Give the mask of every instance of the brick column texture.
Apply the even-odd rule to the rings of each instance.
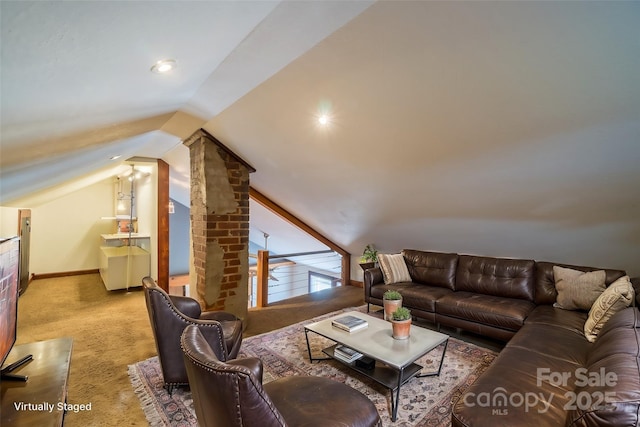
[[[204,310],[219,310],[232,313],[242,319],[246,319],[248,302],[249,189],[249,174],[253,169],[237,157],[206,131],[198,130],[183,142],[190,149],[191,178],[191,223],[195,280],[191,276],[191,283],[195,283],[196,293],[191,295],[196,298]]]

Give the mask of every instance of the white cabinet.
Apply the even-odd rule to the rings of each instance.
[[[138,243],[140,246],[127,245],[123,247],[122,243],[128,243],[129,234],[113,234],[109,235],[102,235],[102,244],[100,250],[100,274],[107,290],[125,289],[131,287],[136,287],[141,286],[142,278],[150,274],[150,252],[144,248],[149,248],[149,236],[141,236],[137,235],[131,239],[132,243]]]

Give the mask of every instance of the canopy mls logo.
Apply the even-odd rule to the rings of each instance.
[[[548,368],[538,368],[536,374],[536,383],[538,387],[542,387],[546,384],[556,387],[567,387],[572,380],[574,389],[581,387],[589,387],[589,391],[567,391],[559,398],[564,402],[563,407],[564,411],[575,410],[596,410],[610,407],[616,396],[614,391],[593,391],[594,388],[615,387],[619,378],[615,372],[607,372],[604,367],[598,371],[592,372],[585,368],[579,368],[572,372],[562,372],[552,371]],[[463,402],[467,407],[479,407],[490,408],[492,415],[503,416],[509,414],[509,408],[523,408],[525,413],[535,410],[539,413],[547,413],[557,395],[552,392],[546,394],[542,392],[509,392],[505,387],[496,387],[493,391],[477,393],[469,392],[464,395]]]
[[[526,413],[537,407],[537,413],[546,413],[550,408],[554,395],[550,394],[546,397],[544,393],[527,392],[523,393],[519,392],[515,392],[509,393],[507,389],[502,387],[497,387],[491,392],[484,392],[476,394],[471,392],[465,394],[463,402],[465,406],[472,407],[477,406],[487,408],[491,408],[492,415],[507,415],[509,408],[515,408],[524,407]]]

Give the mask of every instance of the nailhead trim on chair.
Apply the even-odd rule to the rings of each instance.
[[[226,375],[230,375],[235,376],[239,374],[248,376],[251,382],[255,384],[256,387],[262,388],[262,384],[259,384],[248,368],[238,365],[228,366],[223,362],[215,363],[217,362],[202,363],[190,350],[185,348],[181,341],[181,347],[183,351],[194,365],[203,369],[209,372],[221,372]],[[237,379],[236,379],[233,392],[235,396],[237,415],[237,419],[242,419],[239,402],[240,398],[239,395],[240,393]],[[265,400],[262,393],[265,393],[263,389],[261,396],[272,412],[276,417],[281,419],[281,415],[278,410],[274,407],[272,402]]]
[[[211,327],[215,327],[220,328],[220,334],[219,340],[220,348],[224,349],[225,355],[225,361],[228,356],[228,350],[224,341],[223,336],[222,326],[219,321],[213,320],[207,320],[206,323],[200,320],[191,318],[187,316],[182,313],[177,311],[174,304],[164,293],[160,292],[160,294],[165,300],[169,302],[169,307],[176,317],[181,321],[187,324],[195,325],[199,328],[205,327],[206,328]],[[185,385],[189,383],[177,383],[177,385]],[[157,292],[157,290],[151,289],[151,291]]]

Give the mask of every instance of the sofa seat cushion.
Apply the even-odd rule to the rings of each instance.
[[[443,296],[453,293],[451,290],[440,287],[414,283],[402,283],[404,284],[384,285],[380,285],[376,286],[371,289],[371,296],[382,299],[385,292],[390,289],[399,291],[403,298],[403,306],[410,308],[418,308],[425,311],[435,312],[435,302]]]
[[[587,361],[587,355],[591,345],[585,337],[581,330],[574,330],[562,327],[549,325],[527,323],[520,330],[507,344],[506,347],[520,348],[539,355],[543,355],[547,358],[554,358],[578,366],[584,366]],[[544,364],[539,367],[546,367]]]
[[[583,381],[575,391],[575,395],[597,397],[606,396],[606,402],[591,402],[585,401],[570,409],[566,425],[577,426],[637,426],[640,422],[640,311],[633,306],[614,314],[605,326],[590,349],[586,366],[594,381]]]
[[[639,358],[624,354],[616,354],[605,360],[599,361],[588,367],[584,377],[593,379],[593,385],[585,379],[581,381],[581,386],[575,389],[574,394],[582,398],[570,408],[567,419],[567,426],[594,426],[603,427],[638,426],[640,422],[640,377],[638,368]]]
[[[556,327],[561,327],[576,332],[574,333],[583,334],[584,324],[588,315],[586,312],[565,310],[548,305],[542,305],[536,307],[528,316],[525,321],[525,324],[535,324],[546,325]]]
[[[507,426],[556,427],[565,425],[566,413],[563,407],[570,402],[565,394],[575,388],[572,380],[557,385],[543,380],[538,384],[538,368],[543,367],[548,368],[550,372],[572,372],[579,366],[562,360],[517,347],[506,347],[487,370],[454,402],[452,413],[452,426],[465,426],[484,427]]]
[[[516,331],[521,328],[528,313],[532,311],[535,306],[532,302],[520,299],[507,298],[495,296],[471,293],[472,292],[456,292],[442,296],[436,303],[436,312],[443,315],[460,318],[475,322],[509,330]]]
[[[418,308],[425,311],[435,312],[435,305],[437,300],[446,295],[452,294],[454,292],[449,289],[439,287],[420,284],[411,284],[404,287],[401,292],[403,299],[403,305],[410,308]]]

